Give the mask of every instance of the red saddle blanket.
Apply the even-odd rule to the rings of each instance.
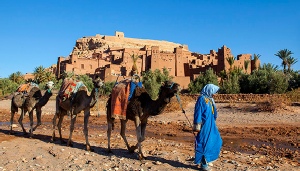
[[[124,119],[125,121],[126,117],[126,112],[127,108],[128,100],[130,89],[130,80],[124,80],[120,82],[112,89],[111,98],[111,111],[112,113],[111,115],[113,118]]]

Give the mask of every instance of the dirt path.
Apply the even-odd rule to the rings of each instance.
[[[10,100],[1,100],[0,105],[0,170],[176,170],[197,170],[198,168],[192,163],[193,151],[193,142],[194,140],[189,123],[182,112],[164,113],[158,116],[150,118],[146,131],[146,139],[143,143],[143,149],[147,159],[143,161],[138,161],[136,153],[128,153],[125,145],[119,134],[120,124],[118,121],[112,135],[112,144],[113,154],[107,154],[106,122],[104,111],[100,111],[101,117],[96,117],[97,112],[92,112],[89,124],[89,140],[95,152],[88,152],[85,150],[83,131],[83,116],[79,116],[75,125],[75,130],[73,134],[74,146],[70,148],[63,144],[58,140],[51,144],[50,140],[52,133],[52,120],[55,108],[52,100],[43,108],[42,125],[34,132],[35,136],[31,139],[22,133],[21,128],[17,122],[19,115],[18,113],[15,117],[14,135],[9,135],[10,105]],[[300,170],[300,157],[299,153],[300,143],[300,107],[289,107],[285,110],[275,113],[270,113],[258,112],[254,110],[255,104],[235,104],[217,103],[219,114],[217,122],[224,144],[219,159],[213,163],[212,170]],[[133,122],[128,121],[128,129],[126,133],[130,144],[136,144],[136,138]],[[63,129],[63,136],[67,142],[69,132],[69,118],[65,117]],[[195,103],[190,103],[185,110],[188,118],[192,123],[193,108]],[[28,131],[29,125],[28,114],[23,122]]]

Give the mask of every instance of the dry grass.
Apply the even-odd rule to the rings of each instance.
[[[264,99],[260,101],[256,102],[258,111],[273,112],[277,112],[283,109],[287,109],[285,108],[291,104],[291,103],[290,99],[286,96],[270,96],[270,98],[268,99]]]

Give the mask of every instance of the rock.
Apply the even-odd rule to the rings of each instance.
[[[163,162],[157,161],[155,162],[154,163],[154,164],[159,165],[163,164],[161,163]]]

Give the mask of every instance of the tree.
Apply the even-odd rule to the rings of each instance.
[[[141,57],[138,55],[133,54],[132,53],[131,58],[133,62],[132,70],[133,74],[138,74],[138,69],[136,64],[137,60]]]
[[[254,70],[257,70],[258,68],[256,65],[257,62],[261,56],[262,55],[256,54],[253,55],[254,66]]]
[[[188,85],[188,89],[191,95],[192,94],[199,94],[203,87],[207,84],[211,83],[217,85],[218,85],[218,80],[217,76],[213,70],[214,69],[209,68],[209,69],[204,72],[206,73],[200,73],[200,75],[193,81]]]
[[[34,73],[33,71],[35,81],[39,84],[43,82],[45,82],[45,68],[42,66],[38,66],[40,67],[36,67],[34,70]]]
[[[15,92],[19,85],[20,84],[18,84],[15,82],[7,78],[3,78],[5,79],[0,79],[0,89],[1,95],[5,95]]]
[[[244,66],[246,73],[247,71],[249,66],[250,60],[245,60],[244,62]]]
[[[220,92],[226,94],[236,94],[240,92],[239,79],[239,74],[237,73],[231,72],[227,79],[223,81],[223,84],[222,84]]]
[[[9,79],[14,82],[18,84],[21,84],[25,82],[23,81],[25,81],[23,76],[21,72],[19,71],[18,71],[14,73],[13,72],[10,76],[9,74]]]
[[[291,66],[298,62],[299,61],[295,58],[290,56],[287,58],[287,64],[288,70],[286,71],[291,72]]]
[[[289,57],[290,58],[293,53],[289,50],[288,49],[284,49],[279,51],[274,55],[277,56],[282,60],[282,65],[284,69],[283,70],[285,73],[286,71],[286,67],[288,63],[287,61]]]
[[[169,73],[167,69],[165,68],[163,68],[163,72],[157,69],[153,71],[151,70],[146,71],[148,72],[143,73],[142,83],[152,99],[157,99],[160,87],[162,82],[166,81],[170,81],[174,78],[171,76],[169,76]]]
[[[232,69],[233,63],[234,65],[235,57],[231,56],[229,57],[227,57],[226,60],[230,66],[229,70],[231,71]]]
[[[284,93],[286,92],[289,84],[288,83],[289,77],[288,79],[282,71],[278,71],[277,72],[276,67],[270,67],[274,65],[268,64],[266,64],[258,70],[254,71],[249,77],[249,86],[250,92],[257,94],[267,94]]]
[[[276,66],[270,63],[266,63],[268,64],[263,64],[262,68],[261,66],[260,69],[265,70],[267,70],[269,72],[278,71],[278,67],[276,64]]]

